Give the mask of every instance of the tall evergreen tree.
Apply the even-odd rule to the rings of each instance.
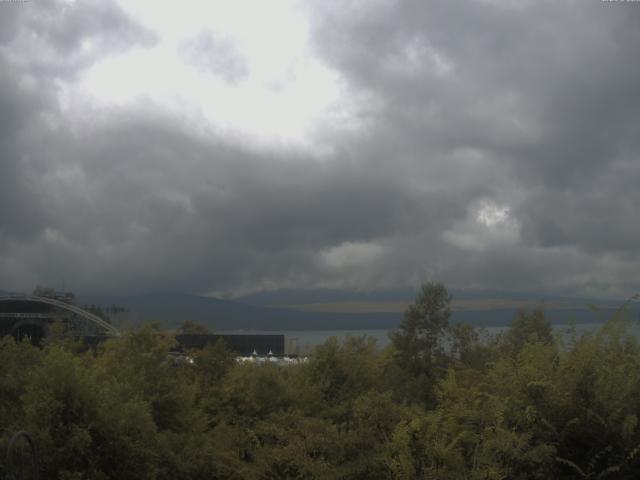
[[[408,383],[409,390],[408,395],[417,397],[428,404],[432,401],[434,384],[436,379],[436,359],[442,352],[442,340],[448,329],[451,312],[450,306],[451,298],[445,286],[441,283],[428,282],[422,285],[414,304],[410,305],[405,312],[405,317],[398,329],[391,333],[391,339],[396,351],[395,359],[403,374],[409,376],[413,381]]]

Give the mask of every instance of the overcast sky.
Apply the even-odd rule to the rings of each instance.
[[[640,3],[587,0],[428,0],[216,1],[99,0],[67,1],[32,0],[25,2],[0,1],[0,290],[30,290],[38,283],[85,293],[127,293],[165,291],[226,295],[285,287],[337,287],[365,289],[416,286],[424,280],[440,280],[455,288],[505,289],[596,296],[623,296],[640,290]]]

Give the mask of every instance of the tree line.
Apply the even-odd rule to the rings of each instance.
[[[283,368],[268,364],[239,364],[221,342],[190,353],[195,363],[177,363],[168,354],[175,341],[149,325],[128,332],[89,351],[63,334],[53,335],[42,349],[7,337],[0,342],[0,447],[5,447],[13,431],[26,430],[32,433],[39,450],[41,478],[76,479],[457,479],[636,479],[640,474],[640,346],[631,331],[631,323],[622,310],[598,330],[579,333],[574,328],[555,336],[541,309],[519,311],[508,330],[490,337],[468,325],[449,324],[451,299],[442,283],[425,283],[387,347],[379,350],[372,338],[352,337],[340,342],[334,338],[315,348],[308,363]]]

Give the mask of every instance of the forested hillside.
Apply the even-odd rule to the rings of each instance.
[[[41,478],[82,479],[517,479],[639,478],[640,474],[640,348],[622,309],[600,330],[579,335],[573,330],[554,338],[542,310],[522,311],[514,318],[510,329],[497,337],[485,338],[468,325],[449,325],[450,298],[442,284],[426,284],[408,310],[389,347],[381,351],[367,338],[350,338],[342,344],[333,339],[317,347],[307,363],[281,368],[270,364],[238,364],[221,343],[193,353],[194,363],[178,363],[168,355],[173,340],[149,327],[131,331],[102,345],[96,352],[82,352],[79,345],[59,333],[42,349],[6,337],[0,345],[0,426],[3,450],[12,432],[25,429],[34,435],[40,454]]]

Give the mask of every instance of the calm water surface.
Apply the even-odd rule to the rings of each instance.
[[[370,337],[375,339],[378,347],[382,348],[386,346],[390,343],[389,334],[392,330],[380,329],[372,329],[368,330],[320,330],[278,331],[239,330],[222,332],[220,333],[238,334],[272,334],[281,333],[285,335],[285,343],[290,339],[297,339],[296,342],[301,354],[309,351],[314,347],[323,343],[331,337],[336,337],[339,341],[348,337],[365,336]],[[593,330],[603,325],[602,323],[584,323],[575,325],[576,331],[583,332]],[[486,327],[480,330],[489,335],[493,335],[506,329],[508,327]],[[561,334],[569,328],[569,324],[560,324],[552,326],[556,335]],[[640,325],[634,321],[632,328],[633,333],[640,338]]]

